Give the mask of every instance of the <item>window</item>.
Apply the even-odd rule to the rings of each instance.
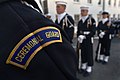
[[[116,6],[116,0],[114,0],[114,6]]]
[[[116,14],[113,14],[113,18],[115,21],[115,18]]]
[[[75,24],[76,26],[80,18],[80,14],[75,14],[74,16]]]
[[[101,5],[101,0],[99,0],[98,5]]]
[[[44,14],[47,14],[48,12],[48,2],[47,1],[49,0],[39,0],[40,3],[43,9]]]
[[[74,2],[80,2],[80,0],[74,0]]]
[[[92,2],[92,0],[87,0],[87,2],[91,4]]]
[[[97,14],[97,21],[98,23],[101,19],[101,14]]]
[[[89,17],[93,17],[93,14],[89,14]]]
[[[48,12],[48,4],[47,0],[44,0],[43,3],[44,10],[44,14],[47,14]]]
[[[120,14],[118,14],[118,20],[120,20]]]
[[[75,28],[74,32],[77,33],[77,29],[78,23],[80,19],[80,14],[75,14],[74,16],[75,24]]]
[[[118,7],[119,6],[120,8],[120,0],[119,1]]]
[[[111,5],[111,0],[109,0],[108,3],[108,5]]]

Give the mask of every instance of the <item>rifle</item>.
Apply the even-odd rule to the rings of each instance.
[[[78,71],[79,69],[79,62],[80,54],[79,52],[80,48],[80,44],[78,40],[77,42],[76,48],[76,52],[78,59]]]
[[[92,24],[92,17],[93,16],[89,15],[89,18],[87,22],[87,28],[90,28]]]
[[[77,42],[76,51],[76,53],[79,55],[80,44],[78,40]]]
[[[98,47],[96,53],[95,61],[99,61],[100,56],[101,44],[100,42],[98,45]]]

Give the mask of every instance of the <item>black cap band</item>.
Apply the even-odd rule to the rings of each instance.
[[[107,12],[103,12],[102,15],[106,14],[109,15],[109,13]]]

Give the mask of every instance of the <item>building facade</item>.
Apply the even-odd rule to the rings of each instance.
[[[110,17],[113,19],[120,19],[120,0],[61,0],[67,2],[67,7],[66,12],[67,12],[75,19],[76,23],[77,23],[80,17],[80,6],[85,5],[89,6],[90,7],[89,11],[90,9],[89,14],[92,15],[95,19],[97,21],[101,20],[100,19],[100,14],[103,10],[111,12],[110,13]],[[56,6],[55,1],[59,1],[57,0],[40,0],[42,1],[42,5],[44,8],[45,15],[46,13],[50,13],[52,16],[53,21],[55,20],[56,14]]]

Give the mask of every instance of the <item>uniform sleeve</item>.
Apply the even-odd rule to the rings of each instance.
[[[114,30],[115,30],[114,26],[111,24],[110,34],[114,34]]]
[[[105,33],[108,34],[114,34],[114,28],[113,28],[111,23],[109,23],[109,21],[105,24],[107,28],[107,30],[105,30]],[[109,24],[111,25],[108,25]]]
[[[60,31],[61,39],[62,37],[62,42],[54,42],[54,40],[52,41],[53,43],[49,45],[44,45],[47,46],[43,48],[43,49],[50,58],[52,61],[61,72],[63,74],[67,77],[65,78],[68,78],[68,80],[77,80],[76,78],[77,64],[78,60],[77,62],[77,56],[73,48],[69,42],[67,37],[65,33],[60,27],[53,23],[49,23],[48,25],[47,21],[43,21],[44,25],[43,29],[44,27],[45,29],[45,26],[51,27],[51,26],[55,28]],[[48,34],[48,39],[50,35],[52,39],[52,34]],[[38,26],[40,25],[35,25]]]
[[[71,16],[67,16],[71,24],[72,22],[73,25],[74,27],[74,21],[72,17]],[[69,22],[68,21],[68,23],[69,23]]]

